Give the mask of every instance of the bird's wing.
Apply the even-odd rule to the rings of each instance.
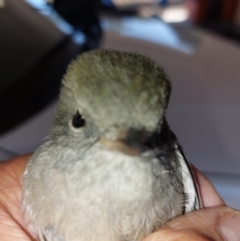
[[[196,179],[190,165],[185,156],[182,148],[178,142],[176,145],[176,154],[179,160],[181,167],[183,184],[184,188],[184,192],[187,197],[184,209],[185,209],[185,213],[191,211],[200,209],[202,206],[200,198],[200,196],[197,184]]]

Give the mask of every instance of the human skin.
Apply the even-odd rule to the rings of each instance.
[[[226,206],[221,198],[213,186],[197,169],[193,167],[198,182],[204,209],[186,214],[169,222],[158,230],[142,240],[145,241],[186,241],[190,240],[199,241],[221,241],[226,240],[233,241],[237,241],[240,236],[240,213]],[[32,154],[28,154],[8,160],[0,162],[0,241],[27,241],[34,240],[25,228],[24,219],[21,207],[22,193],[22,176],[26,165]]]

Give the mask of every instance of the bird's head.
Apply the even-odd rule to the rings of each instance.
[[[69,65],[67,72],[63,79],[59,102],[50,136],[73,137],[80,142],[87,142],[99,140],[106,148],[115,151],[120,151],[127,154],[134,155],[138,153],[136,148],[137,143],[144,143],[160,126],[168,104],[171,90],[171,85],[165,72],[157,63],[142,55],[134,53],[130,53],[107,50],[94,50],[81,55]]]

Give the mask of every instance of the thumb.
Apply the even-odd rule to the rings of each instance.
[[[224,213],[224,215],[220,218],[219,225],[222,236],[228,241],[240,241],[240,212],[235,210],[229,210],[229,211]]]
[[[218,207],[208,208],[186,214],[175,219],[163,226],[157,231],[147,237],[142,241],[159,241],[163,240],[174,241],[185,241],[189,240],[202,241],[240,241],[240,212],[231,208],[224,206]]]

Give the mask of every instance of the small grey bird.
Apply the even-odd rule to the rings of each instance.
[[[59,102],[48,138],[44,144],[38,148],[27,165],[23,179],[23,206],[29,231],[42,241],[138,241],[171,219],[190,211],[199,209],[201,205],[195,180],[178,140],[168,126],[165,116],[171,90],[171,85],[164,70],[153,61],[146,57],[139,54],[105,50],[95,50],[81,55],[69,65],[67,72],[63,79]]]

